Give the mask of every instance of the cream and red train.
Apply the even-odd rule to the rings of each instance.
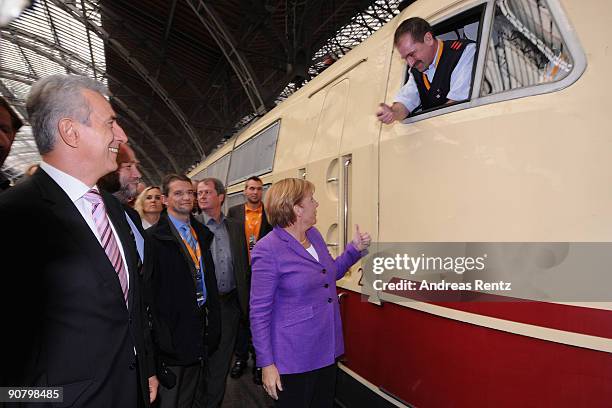
[[[268,184],[286,177],[304,177],[315,184],[319,207],[317,225],[334,255],[344,248],[356,222],[379,242],[545,242],[612,242],[612,119],[610,99],[612,4],[606,0],[418,0],[331,67],[215,152],[189,174],[197,179],[212,174],[228,183],[230,204],[239,198],[245,178],[257,174]],[[338,400],[348,407],[405,406],[428,407],[583,407],[612,406],[612,305],[603,298],[569,304],[560,299],[519,301],[464,302],[407,301],[397,294],[374,290],[363,278],[360,264],[339,282],[346,348],[339,379]],[[470,100],[417,114],[403,122],[383,126],[374,115],[380,101],[390,103],[406,78],[406,66],[393,47],[393,32],[399,23],[413,15],[427,18],[441,38],[467,37],[478,43]]]

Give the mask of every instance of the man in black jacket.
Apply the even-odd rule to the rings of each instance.
[[[151,276],[153,291],[154,338],[157,344],[159,363],[158,375],[161,383],[159,390],[160,408],[204,406],[206,386],[205,367],[209,356],[218,346],[221,333],[220,310],[214,264],[210,250],[213,234],[191,216],[194,196],[191,180],[183,175],[172,174],[165,177],[162,183],[163,199],[168,211],[163,212],[158,223],[146,231],[150,240],[151,256],[147,259],[145,276]]]
[[[70,75],[53,75],[41,79],[32,86],[27,102],[29,118],[42,160],[39,170],[30,178],[0,195],[0,224],[4,230],[0,237],[0,247],[21,265],[17,268],[3,268],[0,289],[0,318],[7,330],[0,353],[0,386],[62,387],[64,406],[133,408],[150,402],[146,373],[138,370],[145,367],[147,357],[140,305],[141,289],[138,274],[138,256],[123,209],[113,196],[96,188],[98,178],[117,169],[116,156],[120,145],[127,142],[127,137],[116,120],[116,115],[107,99],[104,85],[89,78]]]
[[[262,202],[263,192],[263,182],[258,176],[251,176],[245,183],[244,196],[247,202],[231,207],[228,212],[228,217],[234,219],[242,226],[247,244],[249,253],[257,242],[273,229],[267,219],[264,207]],[[236,360],[230,372],[231,378],[239,378],[247,366],[249,351],[250,332],[248,315],[244,315],[241,319],[236,341],[235,352]],[[261,368],[257,368],[254,360],[253,369],[253,381],[257,384],[261,384]]]
[[[137,277],[140,283],[141,293],[139,306],[144,334],[146,357],[143,364],[139,369],[143,378],[148,378],[148,385],[151,403],[156,399],[159,383],[156,375],[156,366],[151,334],[152,324],[151,308],[152,304],[151,284],[150,280],[144,273],[145,254],[152,251],[146,250],[147,244],[146,237],[139,214],[129,204],[137,195],[137,186],[141,178],[141,174],[138,168],[139,163],[133,150],[128,144],[119,144],[116,161],[118,166],[117,170],[107,174],[98,180],[97,184],[98,188],[114,195],[122,205],[131,231],[130,235],[135,243],[139,258],[137,265]]]

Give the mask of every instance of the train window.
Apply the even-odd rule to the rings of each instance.
[[[560,80],[568,76],[573,66],[573,61],[567,50],[565,43],[546,3],[540,0],[495,0],[495,14],[486,56],[484,76],[480,91],[481,96],[495,94],[513,89],[527,87]]]
[[[244,180],[251,176],[264,174],[272,170],[280,126],[280,121],[277,122],[260,132],[250,139],[235,149],[232,154],[232,158],[229,170],[228,186]]]
[[[228,153],[217,160],[210,165],[208,167],[192,177],[195,180],[201,180],[205,178],[212,177],[216,178],[220,180],[225,184],[226,183],[229,164],[230,162],[230,154]]]

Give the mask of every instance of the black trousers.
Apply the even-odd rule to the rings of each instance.
[[[251,341],[251,334],[248,319],[241,318],[240,321],[236,338],[235,353],[236,358],[246,362],[249,358],[249,350],[251,350],[254,357],[255,354],[252,350]]]
[[[206,372],[207,380],[206,407],[211,408],[217,408],[221,406],[225,392],[226,378],[230,369],[239,321],[241,315],[236,290],[230,294],[220,298],[221,314],[221,338],[218,348],[209,358]]]
[[[295,374],[284,374],[280,375],[283,391],[277,391],[279,398],[275,403],[275,408],[332,408],[334,402],[336,379],[337,367],[335,363],[334,364],[308,372]]]
[[[176,375],[177,379],[176,385],[171,389],[167,389],[160,384],[158,390],[157,407],[162,408],[203,408],[205,404],[206,381],[205,368],[203,364],[196,364],[189,366],[169,366],[170,370]]]

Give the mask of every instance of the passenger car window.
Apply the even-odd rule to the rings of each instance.
[[[230,160],[230,154],[228,153],[217,160],[193,177],[191,178],[194,180],[201,180],[205,178],[212,177],[217,178],[222,181],[225,185],[227,180],[227,176]]]
[[[227,184],[231,185],[244,180],[251,176],[264,174],[272,170],[273,166],[280,126],[280,121],[274,122],[274,124],[263,130],[247,141],[239,146],[233,151]]]
[[[568,76],[573,67],[573,60],[567,51],[558,27],[552,17],[546,2],[537,0],[495,0],[495,15],[486,57],[484,76],[480,92],[481,96],[500,93],[508,90],[527,87],[560,80]]]

